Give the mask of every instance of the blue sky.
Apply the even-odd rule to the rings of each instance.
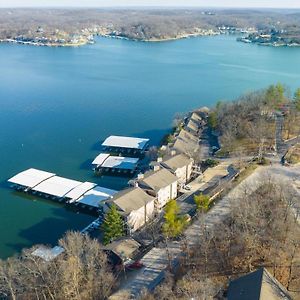
[[[278,8],[282,7],[287,8],[300,8],[300,0],[230,0],[163,0],[0,0],[0,7],[12,7],[19,6],[23,7],[28,6],[30,7],[35,6],[94,6],[102,7],[123,6],[189,6],[212,7],[267,7]]]

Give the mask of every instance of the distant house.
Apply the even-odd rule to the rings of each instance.
[[[199,150],[199,139],[191,133],[184,129],[182,129],[176,138],[174,144],[172,148],[177,151],[177,152],[186,154],[191,157],[193,154]]]
[[[156,207],[159,211],[163,206],[165,206],[168,201],[177,197],[177,190],[178,178],[173,174],[169,171],[163,168],[155,171],[151,171],[147,172],[140,177],[137,183],[139,187],[140,187],[156,198]]]
[[[286,289],[264,268],[260,268],[260,269],[239,278],[230,282],[227,295],[227,300],[292,300]]]
[[[124,190],[114,195],[113,199],[106,202],[106,206],[110,206],[114,203],[123,217],[126,223],[129,231],[133,232],[137,230],[145,224],[148,220],[152,218],[154,214],[155,202],[155,197],[148,194],[145,191],[138,187],[132,187]]]
[[[190,179],[192,174],[192,171],[194,160],[186,155],[181,153],[170,157],[166,159],[161,162],[161,165],[171,171],[171,172],[177,176],[179,184],[183,184],[187,183]]]

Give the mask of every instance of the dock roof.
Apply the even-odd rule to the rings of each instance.
[[[178,181],[178,178],[166,169],[162,168],[161,170],[155,171],[146,172],[143,179],[139,180],[139,182],[148,186],[155,191],[159,191],[160,189],[168,186],[177,181]]]
[[[123,211],[126,213],[129,213],[140,208],[145,206],[148,202],[154,201],[155,198],[149,195],[139,187],[132,187],[134,188],[129,188],[122,191],[118,193],[113,197],[112,202],[116,205]]]
[[[106,168],[125,169],[134,170],[139,160],[138,158],[123,157],[115,156],[110,156],[110,157],[105,160],[105,162],[100,166]]]
[[[149,139],[141,138],[130,137],[120,136],[109,136],[102,144],[102,146],[110,147],[123,148],[135,149],[142,150],[144,149],[149,141]]]
[[[54,176],[55,176],[55,174],[32,168],[29,169],[19,173],[8,180],[8,182],[32,188],[40,183],[45,180]]]
[[[71,199],[72,200],[76,200],[80,198],[82,196],[88,191],[96,187],[96,184],[94,183],[88,182],[84,182],[82,183],[73,189],[68,193],[64,196]]]
[[[102,165],[105,161],[110,155],[111,154],[101,153],[94,159],[95,160],[91,163],[94,165]]]
[[[109,154],[101,153],[95,159],[92,163],[93,164],[98,166],[98,167],[115,169],[119,169],[134,170],[139,160],[138,158],[125,157],[117,156],[113,156]]]
[[[50,195],[58,197],[64,197],[72,190],[81,184],[83,183],[81,182],[65,178],[58,176],[54,176],[42,182],[33,188],[33,190],[39,192]]]
[[[42,258],[43,260],[48,262],[52,260],[61,254],[65,251],[64,248],[60,247],[61,246],[56,246],[52,248],[50,248],[43,246],[41,246],[35,250],[31,253],[34,257],[35,256]]]
[[[101,187],[98,186],[90,190],[83,195],[80,199],[75,202],[82,204],[83,204],[94,207],[99,208],[99,204],[103,201],[112,198],[113,195],[117,193],[117,191]]]

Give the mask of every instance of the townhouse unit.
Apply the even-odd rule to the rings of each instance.
[[[191,179],[193,168],[194,160],[188,156],[182,153],[178,154],[176,154],[170,157],[164,159],[160,164],[171,172],[178,178],[178,182],[180,185],[185,184]]]
[[[131,187],[133,188],[128,188],[114,195],[113,199],[109,200],[104,204],[109,208],[114,204],[117,208],[123,217],[127,227],[127,231],[130,233],[135,231],[142,227],[143,225],[153,217],[155,210],[155,197],[148,194],[142,189],[138,187]]]
[[[161,210],[161,208],[165,206],[168,201],[177,197],[177,192],[178,178],[168,170],[163,168],[157,169],[159,170],[149,171],[144,174],[140,174],[139,178],[137,181],[137,185],[148,193],[156,198],[155,204],[157,210]]]

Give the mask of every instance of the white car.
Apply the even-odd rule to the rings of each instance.
[[[190,185],[185,185],[184,188],[185,190],[190,191],[192,189]]]

